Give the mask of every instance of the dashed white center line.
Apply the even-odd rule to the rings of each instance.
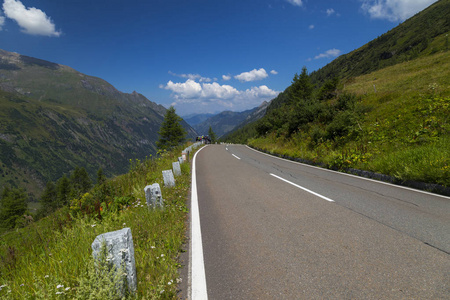
[[[237,156],[233,154],[231,155],[233,156],[239,160],[242,159]]]
[[[274,174],[270,173],[270,175],[283,181],[292,185],[305,191],[321,198],[327,201],[331,202],[335,202],[335,201],[331,199],[321,195],[303,187],[285,179]]]

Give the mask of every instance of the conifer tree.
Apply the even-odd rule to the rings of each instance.
[[[57,206],[58,208],[63,206],[69,204],[69,198],[71,194],[71,186],[70,181],[65,174],[57,181],[56,187],[57,191]]]
[[[183,120],[177,115],[173,106],[171,106],[167,111],[159,132],[160,137],[156,144],[159,150],[168,150],[179,145],[185,141],[186,132],[184,128],[182,127],[180,123]]]
[[[77,166],[73,172],[72,173],[70,178],[71,188],[72,186],[71,194],[71,198],[77,198],[79,197],[90,190],[92,186],[92,182],[85,168],[81,168]]]
[[[217,143],[216,142],[216,136],[213,130],[212,131],[212,127],[210,125],[208,132],[208,136],[210,137],[212,145],[213,144]]]
[[[25,190],[16,188],[12,189],[5,187],[1,195],[0,218],[0,226],[4,228],[10,229],[16,227],[16,221],[20,218],[26,213],[27,209],[27,200]]]
[[[51,181],[47,182],[47,183],[40,200],[41,206],[39,213],[40,216],[45,216],[56,210],[58,206],[56,185]]]

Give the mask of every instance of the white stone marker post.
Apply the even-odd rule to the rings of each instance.
[[[125,274],[126,272],[128,287],[133,294],[137,289],[137,279],[134,254],[134,247],[130,228],[123,228],[123,229],[98,235],[95,239],[91,246],[94,258],[99,258],[103,241],[106,246],[107,256],[111,258],[112,263],[116,266],[118,271],[123,265]],[[123,295],[125,291],[124,287],[120,287]]]
[[[173,168],[173,172],[175,176],[180,176],[181,174],[181,170],[180,163],[178,162],[173,162],[172,164]]]
[[[162,171],[164,181],[164,185],[167,187],[174,187],[175,185],[175,181],[174,176],[172,170],[166,170]]]
[[[155,183],[151,185],[147,185],[144,189],[146,198],[146,201],[148,208],[154,208],[158,207],[162,208],[164,205],[160,185],[157,183]]]

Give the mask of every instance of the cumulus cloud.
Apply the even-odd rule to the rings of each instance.
[[[6,16],[11,19],[15,20],[22,29],[22,32],[33,35],[38,35],[59,37],[62,33],[60,31],[56,31],[55,25],[49,17],[41,10],[34,7],[27,8],[18,0],[4,0],[3,7],[4,12]]]
[[[335,12],[336,11],[332,8],[328,9],[326,11],[327,16],[330,16],[334,14]]]
[[[274,75],[277,75],[279,73],[275,70],[271,70],[270,73]]]
[[[231,79],[231,76],[229,75],[222,75],[222,79],[223,81],[227,81]]]
[[[248,82],[252,81],[261,80],[268,77],[268,75],[264,68],[260,68],[259,70],[253,69],[253,70],[248,72],[244,72],[238,75],[234,76],[235,79],[237,79],[242,82]]]
[[[314,59],[326,58],[335,57],[339,56],[341,52],[340,50],[334,48],[334,49],[327,50],[325,53],[322,53],[314,57]]]
[[[301,6],[303,5],[302,0],[286,0],[286,1],[295,6]]]
[[[378,19],[385,19],[394,22],[399,21],[403,21],[424,9],[438,0],[359,0],[363,2],[361,7],[364,12],[370,15],[371,18]]]
[[[177,74],[173,72],[169,71],[168,73],[173,76],[184,78],[186,79],[197,80],[200,82],[210,82],[212,81],[211,78],[200,76],[202,75],[196,74]]]
[[[5,22],[5,17],[4,17],[0,15],[0,31],[2,31],[2,28]]]
[[[259,105],[264,101],[271,100],[280,93],[271,89],[265,85],[244,90],[238,90],[232,86],[228,85],[221,85],[216,82],[210,83],[199,83],[189,79],[183,83],[175,83],[170,81],[165,85],[160,85],[160,88],[172,91],[172,97],[176,100],[171,104],[183,109],[185,114],[189,111],[216,111],[228,109],[241,110],[252,108]]]

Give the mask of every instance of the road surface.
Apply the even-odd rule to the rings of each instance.
[[[190,298],[199,299],[426,299],[450,299],[450,198],[352,176],[275,158],[241,145],[210,145],[198,152],[195,159],[196,186],[193,193],[192,218],[198,208],[198,222],[191,219],[192,227],[198,226],[198,233],[192,232],[191,240],[190,285]]]

